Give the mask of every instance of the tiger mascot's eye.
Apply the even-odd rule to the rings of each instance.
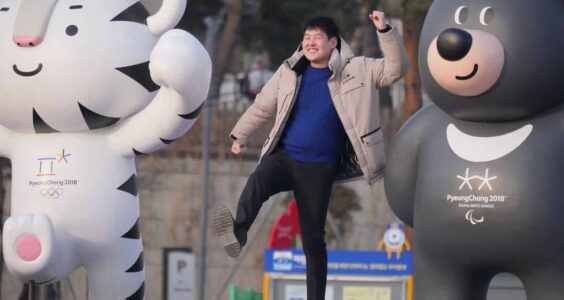
[[[77,34],[78,32],[78,27],[75,25],[69,25],[66,29],[66,34],[69,36],[73,36]]]

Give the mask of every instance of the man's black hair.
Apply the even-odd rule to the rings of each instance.
[[[307,21],[305,26],[304,31],[315,28],[322,30],[329,38],[336,37],[339,39],[340,35],[339,34],[339,29],[337,25],[333,19],[329,17],[323,16],[316,16]]]
[[[328,36],[328,40],[329,39],[336,36],[337,42],[336,48],[340,51],[341,47],[341,41],[340,36],[339,29],[336,23],[333,18],[325,16],[317,16],[308,20],[305,25],[304,32],[309,29],[317,28],[324,32]]]
[[[339,33],[339,29],[336,23],[332,18],[324,16],[317,16],[308,20],[304,28],[304,33],[309,29],[317,28],[324,32],[329,38],[336,37],[337,41],[336,49],[340,52],[341,46],[341,41]],[[304,70],[311,63],[303,56],[292,69],[299,75],[303,74]],[[300,44],[300,49],[302,47]]]

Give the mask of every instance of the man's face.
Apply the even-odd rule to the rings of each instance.
[[[331,55],[332,49],[336,47],[337,41],[337,37],[328,38],[327,34],[321,30],[317,28],[312,28],[305,31],[302,43],[303,52],[305,56],[312,64],[312,66],[327,66]]]

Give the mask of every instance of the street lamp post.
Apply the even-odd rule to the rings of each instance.
[[[215,100],[215,96],[213,94],[212,97],[207,99],[203,109],[203,114],[202,145],[203,173],[202,184],[203,188],[202,195],[200,225],[200,240],[199,244],[200,248],[198,286],[198,291],[199,295],[198,299],[205,300],[206,257],[207,247],[208,202],[209,204],[210,178],[210,141],[211,129],[212,109],[211,102]],[[207,27],[206,38],[206,48],[213,60],[215,49],[215,43],[217,34],[222,23],[222,19],[221,15],[214,17],[208,16],[203,20]]]

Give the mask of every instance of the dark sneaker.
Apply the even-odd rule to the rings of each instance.
[[[238,240],[235,234],[234,227],[234,220],[230,211],[224,204],[220,204],[214,209],[213,220],[213,225],[216,233],[222,240],[226,251],[229,256],[234,257],[238,257],[241,252],[241,244]]]

